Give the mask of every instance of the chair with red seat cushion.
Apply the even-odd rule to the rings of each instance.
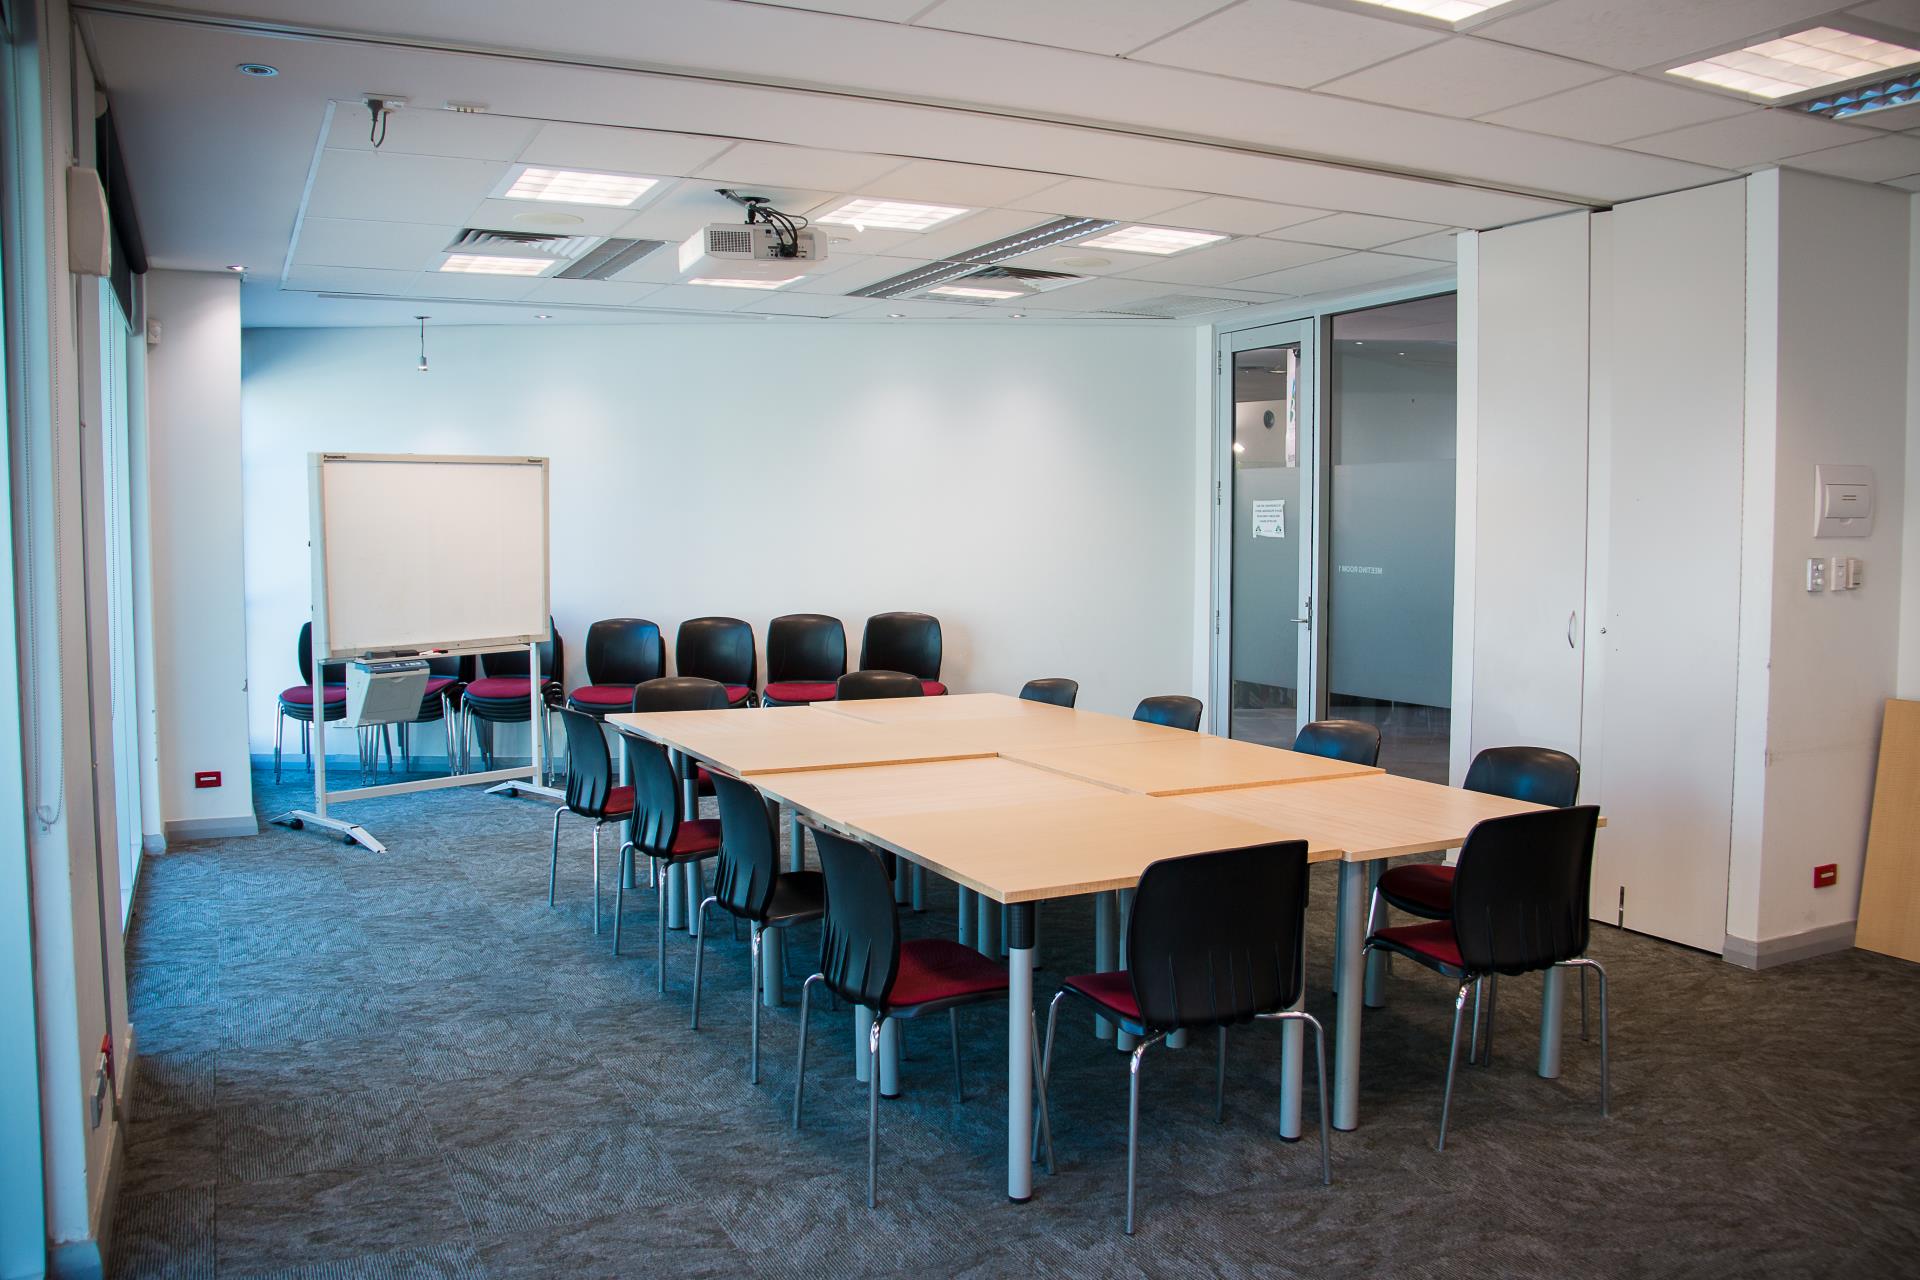
[[[635,686],[665,675],[665,646],[659,627],[648,619],[618,618],[593,622],[586,636],[584,655],[587,683],[572,690],[567,705],[599,720],[608,713],[629,710]]]
[[[880,1071],[877,1057],[887,1021],[948,1011],[954,1062],[956,1101],[963,1095],[957,1010],[964,1006],[1006,999],[1010,980],[1006,969],[972,949],[947,939],[902,940],[888,862],[872,847],[814,826],[813,832],[825,882],[825,910],[819,971],[806,979],[802,990],[793,1122],[796,1131],[801,1123],[810,997],[816,982],[840,998],[871,1011],[873,1020],[867,1036],[870,1059],[868,1106],[868,1204],[876,1203],[877,1127]]]
[[[694,872],[701,860],[718,855],[721,828],[719,821],[681,815],[682,776],[662,746],[627,736],[623,739],[629,785],[633,788],[630,838],[621,845],[614,912],[613,953],[619,955],[625,886],[634,854],[649,858],[655,874],[659,919],[658,990],[665,991],[667,887],[659,872],[687,863]],[[644,698],[671,696],[675,691],[657,691],[666,680],[646,682],[636,689],[636,709],[665,709],[641,706]],[[684,681],[688,685],[704,686],[724,702],[724,691],[711,681]]]
[[[549,908],[554,905],[557,876],[558,834],[561,815],[571,812],[593,820],[593,930],[597,934],[600,928],[600,829],[608,823],[628,820],[632,814],[634,789],[630,786],[614,786],[611,756],[599,721],[584,713],[565,707],[558,709],[567,742],[567,766],[565,802],[554,812],[549,884]]]
[[[844,628],[838,618],[819,614],[794,614],[777,617],[768,625],[767,682],[763,690],[764,705],[795,705],[835,699],[835,682],[847,671],[847,648]]]
[[[1128,925],[1126,970],[1069,977],[1050,1005],[1042,1072],[1041,1115],[1047,1121],[1046,1082],[1051,1079],[1052,1050],[1060,1005],[1069,995],[1092,1005],[1097,1012],[1140,1040],[1130,1059],[1129,1139],[1125,1231],[1133,1234],[1138,1137],[1139,1074],[1147,1049],[1176,1031],[1216,1029],[1218,1037],[1216,1121],[1223,1115],[1228,1028],[1256,1020],[1301,1021],[1316,1035],[1323,1182],[1330,1182],[1329,1122],[1323,1028],[1298,1005],[1304,992],[1303,938],[1307,897],[1307,841],[1296,840],[1164,859],[1151,864],[1141,875]]]
[[[635,712],[656,712],[725,709],[736,705],[726,687],[716,681],[700,677],[676,676],[647,681],[636,687],[628,710]],[[713,794],[712,779],[704,768],[696,767],[676,754],[671,757],[684,785],[691,781],[687,817],[697,816],[693,808],[700,796]]]
[[[749,1082],[758,1084],[760,994],[765,931],[774,928],[783,941],[791,927],[821,918],[824,911],[824,882],[820,872],[779,870],[777,811],[754,786],[723,774],[712,777],[720,816],[722,840],[715,876],[715,893],[702,901],[697,914],[698,932],[690,1026],[699,1029],[701,983],[707,934],[705,924],[707,908],[716,905],[750,924],[750,1000],[751,1010]]]
[[[1588,944],[1590,873],[1599,810],[1593,805],[1532,811],[1483,821],[1470,830],[1453,877],[1453,911],[1449,919],[1376,930],[1364,946],[1404,956],[1458,982],[1437,1149],[1444,1148],[1466,993],[1496,975],[1513,975],[1562,967],[1592,968],[1599,976],[1601,1114],[1609,1114],[1607,975],[1600,964],[1584,956]]]
[[[728,617],[701,617],[682,622],[676,638],[675,662],[678,675],[713,680],[725,686],[731,706],[751,706],[754,702],[757,677],[757,654],[751,625],[740,619]]]
[[[481,742],[483,762],[490,769],[493,761],[492,725],[502,723],[530,723],[533,718],[528,653],[523,649],[482,654],[479,659],[480,677],[469,683],[463,693],[463,743],[467,741],[475,721],[486,726]],[[563,704],[564,672],[564,642],[550,617],[550,639],[538,644],[542,714],[535,731],[542,735],[543,765],[552,765],[551,737],[547,713]]]
[[[464,689],[473,677],[474,660],[471,656],[427,658],[429,671],[420,706],[413,722],[401,722],[398,726],[405,766],[411,769],[411,728],[413,723],[442,722],[449,773],[459,773],[464,769],[456,746],[453,715],[459,710]]]
[[[891,612],[871,616],[865,624],[859,664],[861,670],[903,671],[912,674],[923,682],[923,692],[929,696],[944,695],[948,690],[940,680],[942,657],[942,635],[940,621],[931,615],[912,612]]]
[[[301,683],[284,689],[279,695],[274,748],[275,782],[280,782],[284,721],[291,720],[301,725],[302,746],[310,772],[312,767],[312,754],[309,727],[313,722],[313,690],[312,629],[310,622],[301,624],[296,649]],[[326,722],[342,720],[346,714],[345,663],[326,663],[322,665],[323,715]]]

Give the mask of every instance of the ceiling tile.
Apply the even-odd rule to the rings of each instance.
[[[633,304],[657,291],[659,285],[629,282],[623,279],[605,280],[579,280],[543,279],[526,296],[526,301],[559,305],[598,305],[617,306]]]
[[[380,270],[333,266],[297,266],[288,272],[284,285],[287,289],[300,291],[393,294],[408,294],[419,274],[417,270]]]
[[[1833,11],[1833,0],[1559,0],[1475,26],[1474,35],[1628,70],[1676,63],[1696,54],[1748,42],[1748,37],[1762,35]]]
[[[1607,144],[1758,110],[1732,98],[1696,91],[1636,76],[1616,76],[1522,105],[1482,116],[1484,121],[1576,140]]]
[[[441,225],[316,218],[304,218],[298,229],[293,258],[296,265],[339,266],[413,272],[432,265],[459,229]],[[1908,171],[1920,171],[1919,164]]]
[[[906,257],[875,256],[853,259],[828,271],[809,275],[788,288],[799,292],[843,295],[927,264],[926,260]],[[828,267],[834,267],[831,258]]]
[[[915,299],[876,299],[847,315],[865,320],[884,320],[895,314],[906,320],[928,319],[932,320],[951,319],[1006,321],[1008,313],[991,311],[984,308],[956,304],[932,303]]]
[[[1628,144],[1632,149],[1732,169],[1764,165],[1792,156],[1845,143],[1862,137],[1858,131],[1836,123],[1776,109],[1761,111],[1636,139]]]
[[[739,222],[744,220],[744,211],[741,206],[717,194],[712,184],[689,178],[626,221],[617,233],[629,237],[660,239],[676,243],[685,239],[702,226],[718,222]],[[794,188],[755,186],[752,193],[770,197],[776,207],[786,212],[804,215],[831,197],[829,192]]]
[[[901,161],[897,157],[742,141],[697,171],[700,177],[721,182],[815,188],[836,191],[855,190],[890,170],[899,169]]]
[[[652,308],[659,308],[716,311],[732,311],[749,304],[759,291],[735,288],[678,284],[664,286],[647,296],[642,305]]]
[[[357,102],[335,102],[326,147],[504,161],[513,159],[541,127],[535,122],[519,118],[407,107],[388,115],[386,135],[377,149],[369,136],[371,120],[367,107]]]
[[[1241,281],[1239,287],[1304,295],[1370,286],[1401,278],[1432,273],[1439,277],[1447,273],[1447,266],[1438,262],[1363,252],[1350,254]]]
[[[1249,238],[1217,246],[1189,251],[1155,262],[1146,262],[1125,274],[1128,278],[1194,285],[1228,284],[1255,275],[1335,256],[1339,251],[1269,239]],[[1117,259],[1130,256],[1116,254]]]
[[[490,229],[552,234],[601,236],[617,234],[636,217],[636,209],[614,208],[518,200],[490,199],[480,203],[461,225]]]
[[[1344,75],[1445,38],[1441,31],[1292,0],[1248,0],[1141,49],[1133,55],[1136,59],[1282,85],[1305,87]]]
[[[469,213],[485,198],[508,170],[506,164],[471,159],[424,156],[397,152],[327,149],[323,153],[305,211],[308,216],[435,224],[464,224]]]
[[[972,208],[1007,206],[1057,183],[1060,175],[934,160],[914,160],[858,187],[861,194],[904,200],[963,205]]]
[[[428,270],[420,272],[414,281],[413,292],[423,298],[449,298],[515,301],[524,299],[540,282],[540,278],[493,275]]]
[[[1013,202],[1013,207],[1049,212],[1057,216],[1080,216],[1119,220],[1145,220],[1196,198],[1196,193],[1163,188],[1136,186],[1074,177]]]
[[[759,0],[760,3],[788,8],[899,22],[904,22],[926,7],[928,0]]]
[[[1127,52],[1226,6],[1232,0],[1049,0],[1037,4],[1029,0],[943,0],[929,12],[913,21],[917,25],[1113,55]]]
[[[1317,91],[1445,115],[1472,117],[1603,78],[1606,72],[1589,64],[1467,37],[1454,37],[1315,87]]]
[[[748,312],[806,317],[826,318],[840,315],[867,305],[869,300],[818,294],[792,293],[783,290],[756,297],[740,310]]]
[[[1887,185],[1908,191],[1920,192],[1920,174],[1891,180]]]
[[[1457,262],[1457,232],[1443,231],[1402,241],[1377,246],[1396,255],[1421,258],[1450,263]]]
[[[1920,34],[1920,0],[1871,0],[1871,2],[1854,6],[1847,11],[1851,14],[1870,21],[1882,23],[1915,34]]]
[[[1017,210],[985,209],[914,236],[898,251],[901,255],[930,260],[960,255],[992,242],[1021,233],[1049,221],[1046,215]]]
[[[523,163],[569,168],[669,176],[689,175],[716,158],[732,144],[730,139],[689,134],[679,134],[566,122],[550,122],[541,126],[536,136],[516,157]]]
[[[1920,139],[1909,135],[1896,134],[1879,137],[1792,157],[1784,162],[1791,167],[1869,182],[1879,182],[1920,172]]]
[[[1259,235],[1323,217],[1326,210],[1222,196],[1211,196],[1192,204],[1165,211],[1155,220],[1162,225],[1220,232],[1236,235]]]
[[[1366,249],[1449,229],[1432,224],[1353,213],[1337,213],[1316,220],[1287,228],[1276,234],[1276,238],[1306,243],[1338,246],[1353,249]]]

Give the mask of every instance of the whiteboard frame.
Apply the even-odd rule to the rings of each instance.
[[[329,606],[325,534],[325,488],[321,478],[326,464],[333,462],[514,466],[535,466],[541,470],[541,548],[543,615],[551,617],[551,538],[550,461],[547,457],[326,452],[308,453],[310,556],[314,659],[316,663],[371,656],[396,656],[410,654],[462,654],[495,651],[550,640],[551,629],[501,636],[449,639],[444,643],[432,643],[416,649],[336,650],[332,647],[327,611]]]

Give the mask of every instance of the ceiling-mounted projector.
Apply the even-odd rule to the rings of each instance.
[[[802,276],[827,256],[825,243],[810,229],[789,230],[766,222],[744,223],[715,223],[702,228],[679,247],[679,269],[685,276],[781,280]]]

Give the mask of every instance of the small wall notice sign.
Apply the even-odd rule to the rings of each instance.
[[[1282,499],[1269,500],[1256,500],[1252,502],[1252,537],[1285,538],[1285,513],[1286,501]]]

